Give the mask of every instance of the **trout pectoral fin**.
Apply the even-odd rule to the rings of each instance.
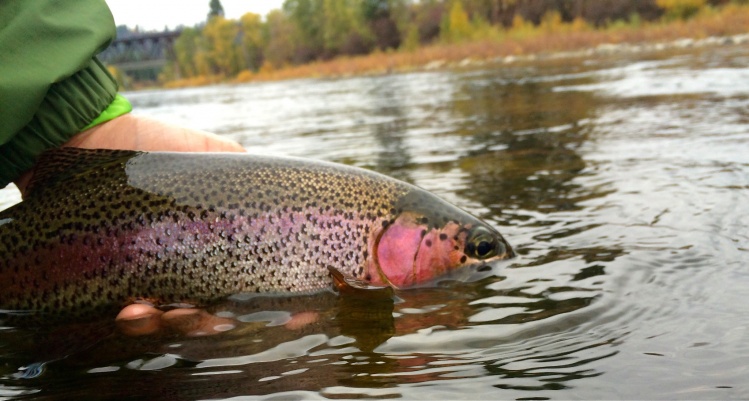
[[[393,299],[394,292],[392,287],[388,286],[375,286],[360,280],[353,278],[347,277],[342,273],[333,267],[329,266],[328,269],[330,271],[335,287],[342,296],[377,300],[382,299]]]

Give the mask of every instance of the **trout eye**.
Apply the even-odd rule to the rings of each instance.
[[[503,245],[499,242],[497,237],[484,228],[478,226],[472,233],[468,240],[465,249],[467,255],[479,259],[485,259],[490,258],[504,252]]]
[[[491,253],[494,249],[495,248],[491,242],[485,241],[480,241],[476,248],[476,252],[479,257],[485,257]]]

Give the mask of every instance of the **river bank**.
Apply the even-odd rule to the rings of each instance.
[[[634,21],[614,23],[600,30],[581,23],[555,23],[536,26],[530,25],[514,28],[494,37],[457,43],[438,43],[408,51],[375,52],[367,55],[352,57],[343,57],[301,65],[278,68],[264,68],[257,72],[242,71],[235,77],[213,76],[203,76],[166,82],[163,86],[169,88],[201,86],[222,83],[237,83],[307,78],[336,78],[363,75],[379,75],[391,73],[462,67],[492,63],[512,63],[546,58],[589,57],[601,54],[645,52],[691,47],[736,44],[746,43],[749,39],[749,5],[730,5],[700,14],[686,21],[679,20],[644,23]]]

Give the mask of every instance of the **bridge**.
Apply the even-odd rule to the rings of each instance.
[[[181,30],[170,31],[136,34],[129,35],[116,39],[102,52],[97,57],[106,64],[114,66],[135,81],[156,81],[159,74],[168,61],[174,59],[174,43],[180,34]]]

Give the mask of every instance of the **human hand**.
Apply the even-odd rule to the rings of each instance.
[[[245,152],[244,148],[236,142],[230,140],[208,132],[176,126],[146,117],[126,114],[77,134],[61,147],[75,147],[91,149],[114,149],[152,151],[202,152]],[[33,168],[14,181],[23,196],[33,173]]]
[[[135,303],[124,307],[115,319],[117,326],[122,333],[129,336],[136,336],[149,335],[166,332],[172,332],[190,336],[212,335],[233,329],[239,322],[233,319],[215,316],[202,309],[183,307],[174,309],[164,312],[151,305],[142,303]]]
[[[233,329],[242,323],[232,318],[218,316],[199,308],[181,307],[169,310],[165,312],[147,303],[134,303],[124,307],[117,316],[115,320],[119,331],[128,336],[134,336],[155,335],[167,333],[174,333],[186,336],[202,336],[218,334]],[[319,320],[319,313],[315,311],[305,311],[294,314],[284,325],[285,328],[291,330],[299,330]]]

